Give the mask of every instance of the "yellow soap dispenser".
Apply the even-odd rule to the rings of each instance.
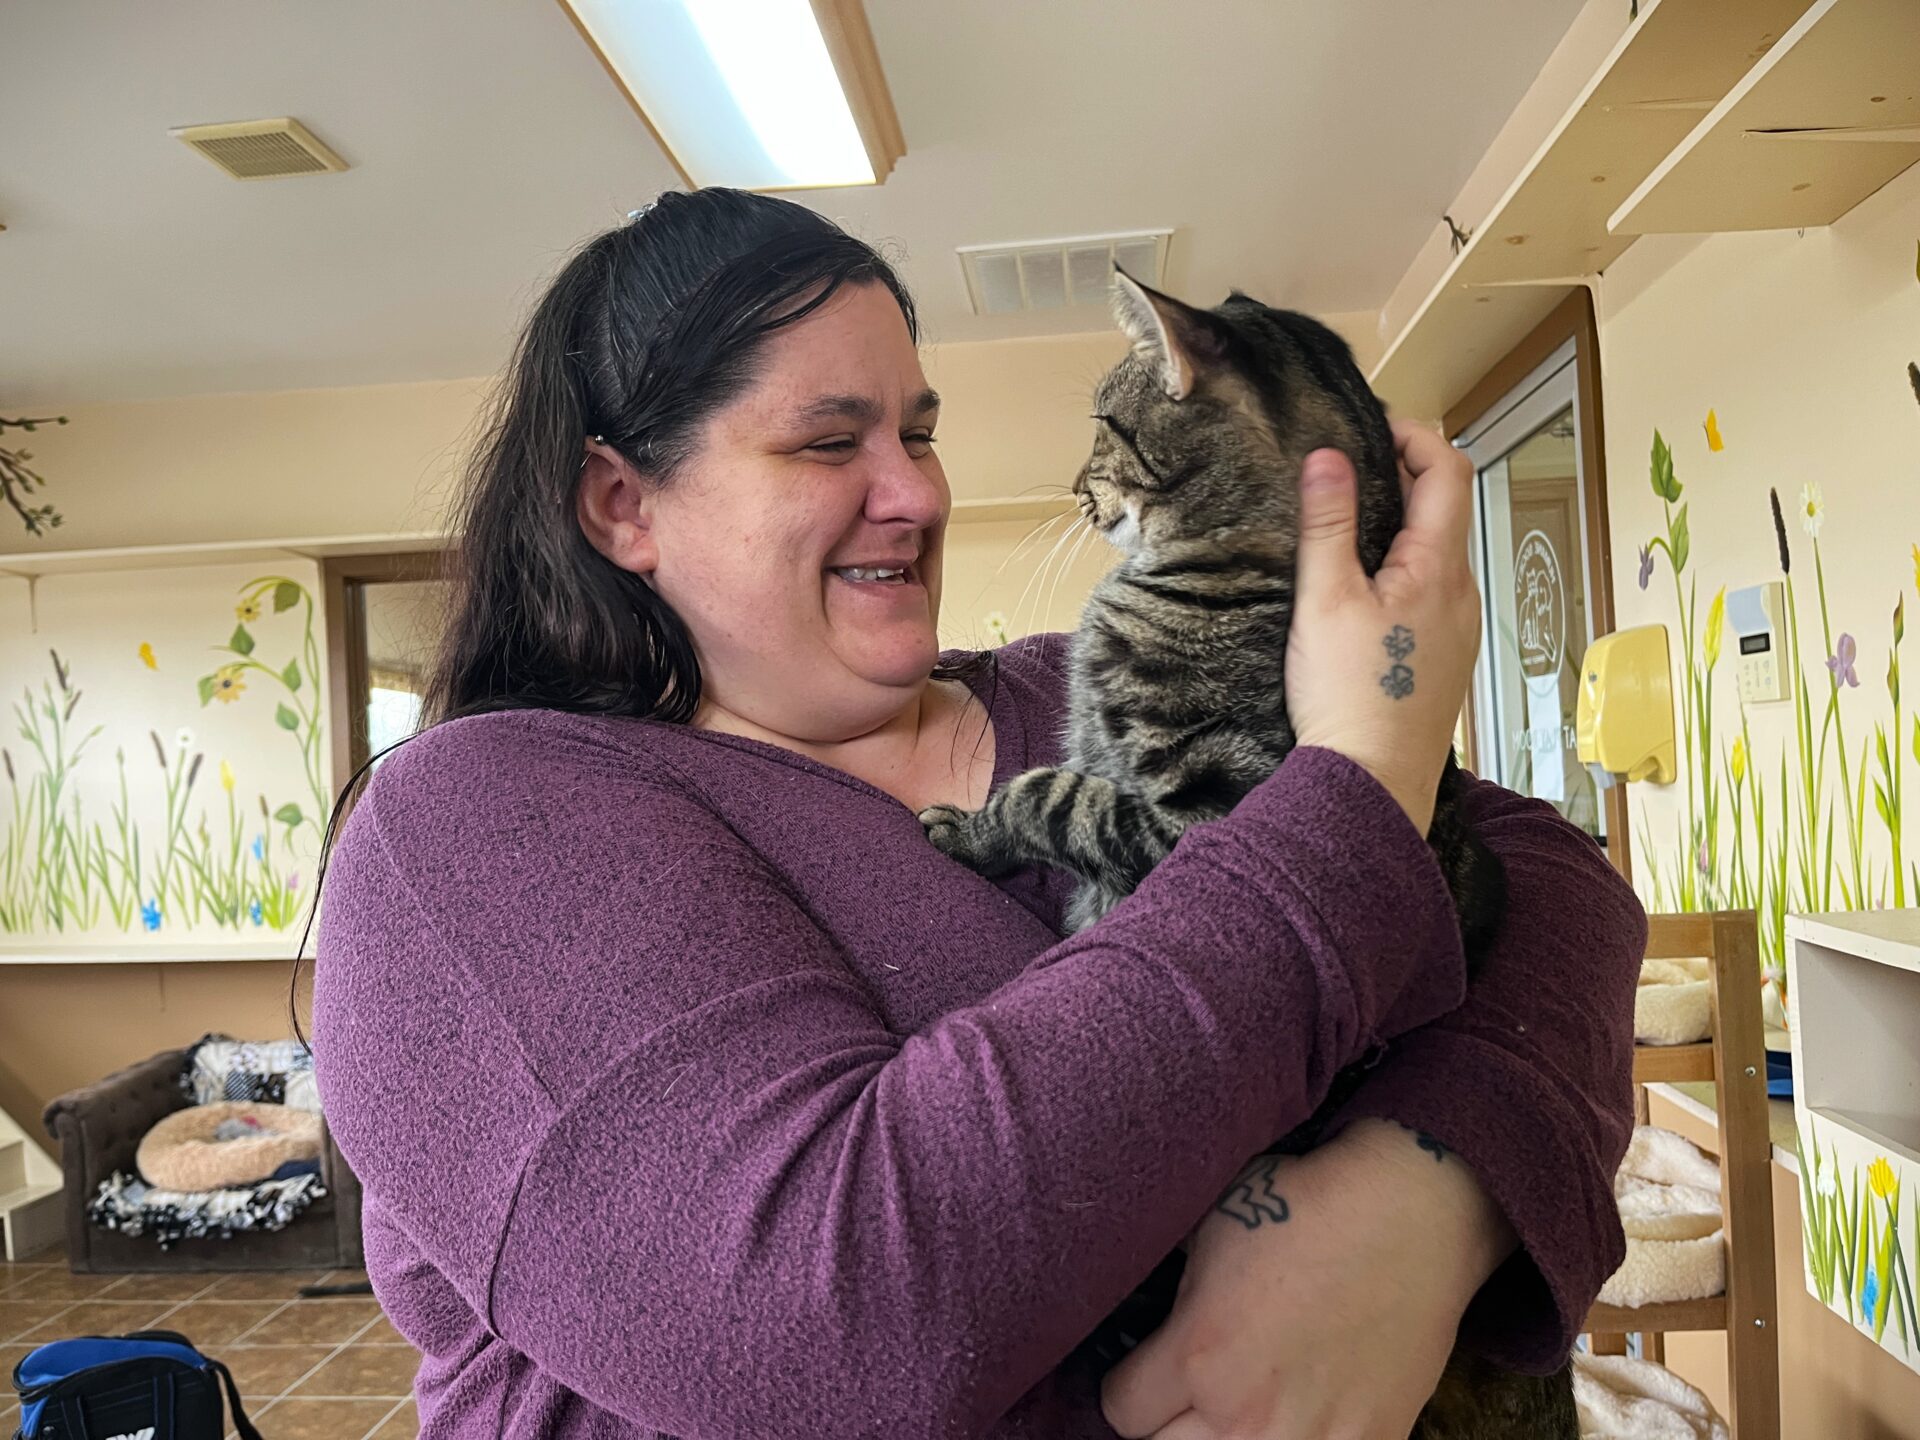
[[[1655,624],[1619,631],[1594,639],[1585,652],[1577,706],[1576,739],[1579,759],[1634,781],[1668,784],[1676,778],[1676,751],[1667,627]]]

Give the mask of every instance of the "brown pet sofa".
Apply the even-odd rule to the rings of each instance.
[[[116,1170],[133,1171],[138,1144],[156,1122],[190,1103],[180,1084],[191,1050],[183,1048],[162,1053],[52,1101],[44,1113],[45,1128],[62,1145],[69,1268],[78,1273],[182,1272],[356,1268],[364,1264],[360,1227],[360,1186],[322,1125],[321,1177],[328,1193],[283,1230],[241,1233],[225,1239],[188,1239],[163,1250],[151,1237],[122,1235],[91,1224],[85,1210],[102,1182]]]

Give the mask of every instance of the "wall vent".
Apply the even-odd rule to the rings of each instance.
[[[236,179],[249,180],[317,174],[347,170],[347,163],[295,119],[281,118],[256,121],[174,128],[170,133]]]
[[[1164,280],[1171,229],[1136,231],[1004,244],[957,247],[974,314],[990,315],[1107,305],[1112,272],[1116,265],[1144,284],[1160,288]]]

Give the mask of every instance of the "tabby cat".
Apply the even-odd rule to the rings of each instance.
[[[1074,488],[1083,516],[1124,554],[1088,600],[1072,652],[1067,763],[1022,774],[993,794],[980,812],[933,806],[920,816],[936,847],[987,875],[1034,863],[1062,867],[1079,877],[1067,923],[1083,929],[1129,894],[1191,824],[1222,816],[1278,766],[1295,742],[1279,677],[1291,621],[1301,462],[1312,449],[1333,445],[1352,457],[1359,477],[1357,549],[1366,572],[1377,571],[1403,519],[1396,453],[1386,416],[1342,340],[1314,320],[1234,294],[1210,311],[1189,306],[1118,275],[1114,308],[1133,350],[1095,389],[1096,442]],[[1569,1372],[1542,1379],[1512,1375],[1460,1354],[1422,1415],[1414,1440],[1577,1440]],[[1463,825],[1456,808],[1461,772],[1448,762],[1428,838],[1455,897],[1470,967],[1497,925],[1505,896],[1500,866]],[[1095,1356],[1111,1360],[1170,1308],[1183,1256],[1173,1256],[1089,1343]],[[1408,661],[1418,638],[1397,628],[1371,658],[1388,693],[1413,682]],[[1318,1131],[1313,1120],[1274,1147],[1284,1154],[1309,1149]]]

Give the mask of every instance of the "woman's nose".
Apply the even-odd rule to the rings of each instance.
[[[945,511],[947,492],[943,474],[936,460],[916,459],[908,454],[904,445],[896,445],[886,454],[873,473],[865,509],[866,520],[873,523],[906,522],[917,528],[925,528],[938,522]]]

